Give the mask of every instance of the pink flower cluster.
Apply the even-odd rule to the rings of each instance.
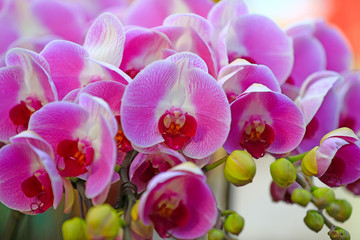
[[[3,61],[0,71],[0,140],[5,144],[0,151],[0,201],[10,208],[30,214],[42,213],[52,206],[56,209],[64,193],[67,200],[73,195],[71,179],[78,178],[86,181],[85,195],[97,206],[105,201],[112,183],[121,179],[114,168],[122,163],[127,153],[133,150],[140,152],[131,163],[129,176],[140,192],[139,218],[146,224],[152,223],[161,237],[172,236],[184,239],[197,238],[207,233],[215,224],[218,216],[216,202],[201,168],[209,162],[212,154],[222,147],[229,153],[235,150],[245,150],[257,159],[269,154],[280,156],[306,152],[317,146],[325,134],[342,126],[347,126],[359,134],[360,128],[359,100],[360,92],[360,74],[350,71],[351,55],[348,44],[337,29],[321,21],[300,23],[284,31],[272,20],[264,16],[250,13],[245,3],[239,0],[224,0],[216,4],[209,0],[172,0],[165,3],[159,0],[117,1],[94,1],[93,8],[81,0],[72,2],[39,0],[25,2],[30,11],[29,18],[37,18],[35,29],[43,31],[29,36],[22,32],[26,19],[19,16],[17,5],[7,1],[1,2],[0,28],[5,37],[0,43],[0,51]],[[327,137],[318,149],[325,155],[318,160],[321,167],[320,180],[332,187],[351,183],[360,178],[360,151],[355,134],[349,139],[344,135]],[[105,9],[109,11],[91,20]],[[61,15],[64,21],[60,24],[57,19]],[[13,23],[6,26],[5,21]]]

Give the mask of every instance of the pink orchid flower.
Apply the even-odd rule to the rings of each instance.
[[[133,82],[127,86],[122,100],[121,113],[121,122],[125,135],[133,144],[140,148],[147,148],[162,144],[174,150],[181,150],[186,156],[199,159],[210,155],[220,148],[227,136],[229,130],[230,116],[229,106],[225,94],[214,78],[204,71],[207,67],[200,58],[193,54],[185,54],[181,53],[166,60],[157,61],[149,65],[134,78]]]
[[[162,238],[171,236],[182,239],[194,239],[203,235],[213,227],[217,219],[217,211],[215,199],[210,189],[206,183],[206,178],[201,169],[189,162],[178,165],[168,171],[156,175],[149,183],[147,189],[140,198],[138,211],[139,217],[144,223],[148,225],[152,222],[155,229]]]
[[[343,80],[342,76],[335,72],[331,71],[321,71],[313,74],[308,77],[301,87],[299,95],[295,101],[302,111],[304,115],[306,124],[306,131],[303,140],[297,149],[299,153],[305,152],[310,150],[314,147],[318,145],[318,143],[325,134],[337,128],[339,123],[340,103],[338,96],[337,96],[335,87]]]
[[[317,176],[322,182],[331,187],[336,187],[349,184],[354,182],[360,178],[360,147],[355,144],[359,139],[350,128],[341,128],[331,132],[324,136],[320,142],[320,147],[316,147],[308,153],[307,159],[303,158],[302,168],[308,169],[311,174]]]
[[[56,166],[61,176],[66,177],[79,177],[87,179],[85,193],[88,198],[93,198],[101,196],[101,200],[105,200],[103,196],[107,194],[108,189],[112,179],[116,158],[116,148],[114,139],[117,129],[117,123],[108,106],[103,100],[86,94],[82,94],[79,98],[79,105],[68,102],[59,102],[48,104],[31,116],[29,124],[29,129],[37,133],[51,145],[55,153],[56,159]],[[95,201],[99,203],[102,201]]]
[[[352,60],[352,55],[349,44],[341,32],[333,26],[329,25],[324,20],[317,20],[315,21],[304,22],[291,25],[286,31],[288,36],[293,40],[294,52],[294,65],[287,83],[300,87],[307,77],[313,73],[324,70],[332,70],[340,73],[350,68]]]
[[[293,191],[297,188],[302,187],[296,182],[294,183],[288,187],[284,188],[280,187],[273,181],[272,180],[270,187],[270,193],[273,201],[276,202],[282,201],[286,203],[293,203],[291,199],[291,195]]]
[[[216,4],[210,11],[207,18],[214,28],[212,39],[212,45],[221,67],[238,58],[245,59],[252,63],[261,64],[265,65],[271,69],[280,84],[284,83],[290,74],[293,63],[293,50],[290,38],[286,36],[285,32],[274,22],[267,17],[256,14],[250,14],[246,5],[243,0],[223,0]]]
[[[2,170],[0,173],[0,201],[8,207],[28,214],[37,214],[45,211],[52,206],[56,209],[61,200],[63,189],[63,184],[62,179],[57,170],[54,159],[54,154],[49,144],[33,132],[25,131],[11,139],[11,143],[0,149],[0,165]]]
[[[145,154],[139,153],[136,157],[131,164],[129,171],[129,175],[130,179],[137,187],[139,193],[145,190],[148,183],[154,176],[162,172],[164,172],[173,167],[181,163],[186,162],[186,160],[181,154],[174,150],[162,147],[160,151],[151,153],[149,154]]]
[[[260,84],[253,84],[230,105],[232,121],[229,135],[224,145],[225,150],[229,153],[239,149],[244,149],[250,153],[254,158],[260,158],[267,152],[275,154],[281,154],[289,152],[296,148],[304,136],[305,128],[305,124],[303,115],[299,108],[287,97],[279,92],[275,92]]]
[[[92,82],[103,80],[112,80],[127,84],[131,79],[118,68],[122,59],[125,37],[123,28],[119,20],[113,15],[109,13],[104,13],[97,18],[91,26],[87,33],[83,46],[70,42],[62,40],[56,40],[49,43],[43,50],[41,54],[49,64],[51,72],[51,76],[56,86],[59,95],[59,99],[61,99],[72,90],[83,87]]]
[[[0,96],[0,106],[1,110],[0,122],[1,126],[0,135],[0,141],[9,141],[9,138],[22,131],[27,129],[30,116],[48,102],[57,101],[57,93],[53,82],[49,75],[49,67],[45,59],[35,52],[23,49],[11,49],[6,56],[6,67],[0,69],[0,92],[3,92]]]

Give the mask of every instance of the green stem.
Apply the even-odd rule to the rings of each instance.
[[[304,152],[306,153],[298,154],[300,155],[290,156],[289,155],[288,160],[292,163],[296,162],[303,159],[308,152]]]
[[[226,156],[210,164],[205,166],[202,168],[205,173],[210,171],[214,169],[219,166],[225,162],[228,156]]]
[[[21,222],[24,218],[25,215],[24,214],[14,210],[11,210],[10,214],[8,218],[7,225],[6,224],[5,230],[1,239],[8,240],[16,239],[16,236],[19,231],[18,232],[20,225],[21,227]]]
[[[93,206],[92,201],[86,197],[85,192],[85,181],[81,179],[77,179],[79,180],[76,183],[76,188],[79,194],[81,201],[80,203],[79,201],[80,207],[80,211],[81,209],[81,202],[83,202],[88,210]]]

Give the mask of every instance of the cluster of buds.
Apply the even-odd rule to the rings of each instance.
[[[356,194],[360,194],[360,116],[359,112],[360,74],[351,70],[352,54],[347,41],[337,29],[321,20],[297,23],[284,30],[268,17],[251,13],[243,0],[210,1],[166,0],[93,0],[90,7],[86,1],[33,0],[0,1],[0,29],[4,37],[0,43],[0,200],[5,206],[28,215],[41,214],[65,199],[65,212],[70,212],[77,192],[88,211],[79,211],[83,218],[75,218],[63,223],[63,239],[129,239],[151,239],[155,231],[161,238],[194,239],[208,234],[208,239],[221,239],[239,235],[244,227],[244,218],[232,211],[220,211],[215,197],[207,182],[207,172],[225,162],[224,175],[227,181],[238,187],[250,184],[256,175],[256,163],[264,157],[276,158],[269,168],[273,181],[270,190],[275,201],[283,200],[305,206],[312,202],[318,209],[308,211],[304,221],[313,231],[319,231],[325,223],[330,229],[330,239],[347,239],[349,234],[325,218],[325,212],[337,221],[345,221],[351,216],[351,206],[346,200],[336,199],[332,188],[344,186]],[[219,149],[224,149],[229,155],[217,161],[211,162]],[[329,187],[317,188],[312,178],[318,178]],[[120,184],[116,191],[111,187]],[[107,201],[113,205],[101,205]],[[65,19],[61,25],[58,19]]]

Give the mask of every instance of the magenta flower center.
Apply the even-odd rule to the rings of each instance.
[[[50,179],[48,175],[45,171],[40,171],[35,172],[32,176],[25,179],[21,184],[21,189],[26,197],[31,198],[37,197],[36,198],[35,202],[31,203],[31,210],[36,213],[41,213],[45,211],[52,205],[53,201],[53,196]]]
[[[177,109],[171,111],[167,111],[161,116],[159,120],[158,125],[159,130],[163,137],[166,145],[170,148],[174,150],[178,150],[183,148],[184,144],[188,142],[196,133],[197,127],[197,122],[193,116],[187,114],[187,113],[183,114],[181,110]]]
[[[15,125],[25,126],[27,128],[29,121],[30,118],[33,113],[38,110],[42,107],[42,103],[38,99],[29,97],[24,101],[20,101],[20,103],[11,108],[9,112],[9,116],[11,120],[14,124]]]
[[[150,218],[154,224],[154,227],[159,234],[162,238],[169,237],[166,233],[170,230],[176,227],[181,227],[186,225],[189,220],[190,216],[189,209],[185,206],[183,202],[175,196],[168,196],[168,192],[166,196],[162,196],[154,205],[152,214],[150,214]]]
[[[86,173],[88,170],[85,168],[92,163],[93,159],[94,152],[92,148],[83,146],[83,144],[79,143],[79,140],[63,140],[59,142],[57,148],[57,152],[63,159],[62,164],[58,164],[58,167],[60,175],[66,177],[75,177],[82,174]]]
[[[250,122],[245,122],[244,126],[242,130],[242,134],[240,136],[240,146],[247,150],[254,158],[259,158],[265,155],[266,150],[274,140],[275,136],[275,133],[271,126],[267,124],[261,120],[254,120]]]

